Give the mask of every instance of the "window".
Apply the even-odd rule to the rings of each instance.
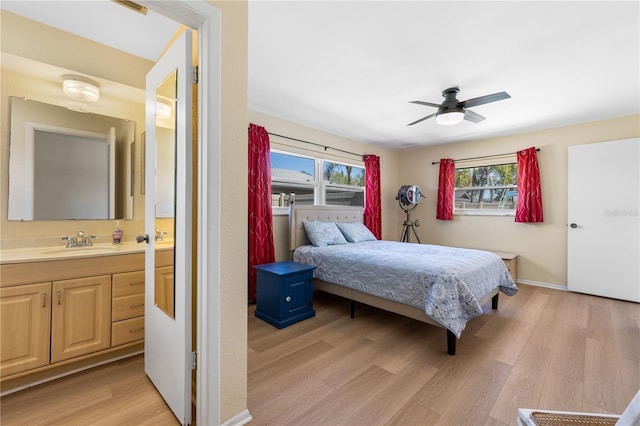
[[[454,214],[499,215],[514,215],[517,204],[517,162],[497,165],[456,168],[454,206]]]
[[[364,206],[365,173],[364,167],[350,164],[335,162],[323,159],[291,154],[272,150],[270,155],[271,161],[272,207],[288,207],[293,199],[296,204],[311,205],[341,205]]]
[[[364,206],[364,197],[365,177],[364,168],[360,167],[320,160],[323,162],[324,203],[321,204],[331,205]]]
[[[271,165],[272,197],[272,207],[287,207],[292,197],[295,197],[295,202],[299,204],[304,204],[313,205],[316,185],[316,168],[315,159],[306,157],[297,156],[271,151],[270,155]]]

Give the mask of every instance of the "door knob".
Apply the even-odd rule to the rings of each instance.
[[[143,236],[140,235],[136,237],[137,244],[138,243],[142,243],[143,241],[147,243],[148,245],[149,241],[149,236],[150,235],[146,234]]]
[[[578,227],[579,226],[575,223],[571,223],[570,226],[570,227],[574,229]]]

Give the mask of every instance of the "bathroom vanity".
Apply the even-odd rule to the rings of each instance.
[[[144,347],[144,290],[145,286],[144,259],[144,246],[133,244],[117,246],[105,245],[74,249],[56,248],[26,249],[3,251],[0,272],[0,304],[2,351],[0,362],[0,379],[3,393],[16,386],[23,387],[50,377],[75,371],[142,352]],[[156,268],[162,269],[173,264],[173,246],[156,250]]]

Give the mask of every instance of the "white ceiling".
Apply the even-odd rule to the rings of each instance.
[[[402,1],[249,1],[248,108],[359,141],[390,147],[413,147],[512,134],[640,113],[640,1],[609,2],[485,1]],[[145,17],[107,0],[81,1],[1,1],[1,8],[155,61],[179,26],[152,11]],[[436,111],[431,107],[409,104],[410,99],[441,103],[443,89],[460,86],[459,101],[506,90],[513,98],[472,108],[487,119],[477,124],[466,121],[456,126],[438,126],[432,118],[412,126],[405,125]]]
[[[427,1],[281,2],[253,1],[249,4],[249,108],[363,142],[396,147],[427,145],[504,135],[640,113],[640,23],[639,2],[543,2]],[[508,92],[513,98],[472,108],[487,119],[477,124],[466,121],[456,126],[438,126],[433,118],[409,127],[408,123],[435,112],[435,108],[408,103],[412,100],[442,103],[441,91],[452,86],[460,86],[459,101],[502,91]]]

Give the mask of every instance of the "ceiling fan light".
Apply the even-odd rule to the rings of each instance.
[[[465,115],[463,111],[458,110],[448,111],[449,112],[438,113],[436,116],[436,120],[437,124],[442,125],[452,125],[457,124],[463,121]]]
[[[73,99],[85,102],[97,102],[100,97],[100,92],[98,83],[84,77],[73,75],[62,75],[63,83],[63,92],[69,97]]]

